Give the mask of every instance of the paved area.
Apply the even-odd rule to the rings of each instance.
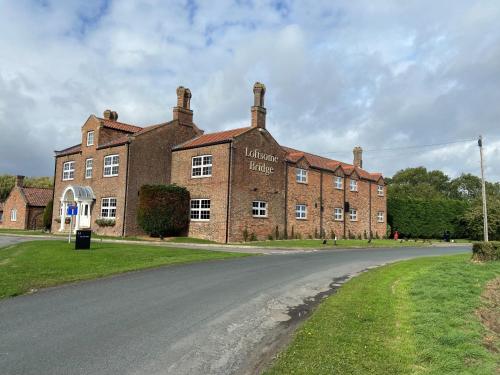
[[[38,240],[35,238],[34,237],[21,237],[21,236],[4,236],[4,235],[0,235],[0,248],[27,241]],[[42,238],[38,238],[38,239],[42,239]],[[47,239],[47,238],[43,238],[43,239]]]
[[[265,355],[266,345],[279,335],[285,321],[289,319],[288,311],[291,306],[301,305],[306,298],[328,290],[333,279],[384,263],[420,256],[448,254],[470,251],[470,247],[422,248],[382,249],[289,253],[167,267],[138,272],[45,290],[33,295],[18,297],[0,301],[0,371],[3,375],[12,374],[177,374],[237,374],[250,372],[258,358]]]

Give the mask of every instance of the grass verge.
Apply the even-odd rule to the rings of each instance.
[[[432,245],[428,242],[418,241],[419,242],[411,241],[404,241],[402,242],[393,240],[375,239],[369,243],[368,240],[337,240],[335,245],[333,240],[327,240],[327,244],[323,244],[323,240],[317,239],[304,239],[300,240],[280,240],[258,241],[242,243],[242,245],[265,247],[301,248],[335,248],[376,247],[392,247],[396,248],[403,247],[422,247]]]
[[[89,279],[135,270],[175,264],[249,256],[249,254],[209,251],[203,250],[179,249],[144,245],[116,243],[92,243],[91,250],[74,251],[74,244],[56,240],[26,242],[0,249],[0,298],[23,294],[31,290],[74,281]]]
[[[475,374],[479,375],[494,374],[500,365],[498,355],[490,351],[482,344],[487,331],[474,313],[481,305],[481,293],[487,281],[498,275],[500,271],[500,262],[481,264],[470,263],[468,255],[425,258],[401,262],[366,272],[343,285],[339,291],[320,305],[313,315],[297,332],[290,346],[279,355],[272,368],[267,371],[266,375],[287,374],[427,374]]]

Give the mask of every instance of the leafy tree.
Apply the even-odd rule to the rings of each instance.
[[[46,230],[50,230],[52,222],[53,206],[53,201],[51,200],[47,205],[44,210],[43,217],[43,225]]]
[[[173,185],[145,185],[141,187],[139,195],[138,215],[137,216],[139,225],[144,231],[152,236],[156,236],[163,237],[169,235],[177,235],[186,231],[189,222],[190,197],[189,192],[186,188]]]
[[[476,199],[480,197],[482,192],[481,183],[481,179],[478,177],[471,174],[463,174],[450,182],[450,197],[455,199],[472,200]]]
[[[482,199],[477,199],[464,214],[461,220],[461,223],[465,229],[466,235],[471,239],[478,240],[482,240],[484,231],[483,222],[483,214]],[[488,199],[487,205],[488,207],[488,234],[490,240],[500,240],[500,199],[496,198]]]

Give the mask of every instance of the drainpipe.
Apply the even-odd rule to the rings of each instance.
[[[57,156],[55,156],[54,159],[54,169],[53,188],[53,192],[52,196],[53,208],[51,225],[50,232],[53,232],[52,225],[53,219],[54,221],[54,211],[56,207],[55,202],[55,198],[56,176]],[[60,207],[60,203],[59,201],[59,205]],[[59,207],[58,208],[59,210]]]
[[[129,180],[128,182],[129,177],[130,159],[130,142],[126,143],[127,147],[127,164],[125,180],[125,192],[124,203],[123,220],[122,233],[122,237],[125,237],[126,218],[127,206],[127,199]]]
[[[371,241],[372,237],[372,183],[373,182],[369,181],[369,238]]]
[[[322,240],[323,236],[323,172],[321,169],[320,174],[320,237]]]
[[[347,179],[344,174],[344,186],[343,199],[344,203],[343,208],[343,234],[344,240],[346,237],[346,218],[347,214],[345,211],[346,195],[346,191]]]
[[[226,213],[226,224],[225,243],[228,243],[229,232],[230,212],[230,208],[231,186],[231,173],[232,165],[233,147],[232,140],[229,144],[229,152],[228,173],[228,181],[227,192]]]
[[[285,195],[284,200],[285,198],[284,217],[284,222],[285,230],[287,234],[287,238],[288,236],[288,226],[287,228],[288,222],[287,214],[288,210],[288,172],[289,166],[287,161],[285,159]]]

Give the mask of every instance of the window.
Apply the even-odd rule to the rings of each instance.
[[[358,185],[356,180],[351,179],[350,182],[350,191],[358,191]]]
[[[104,177],[107,177],[118,176],[119,164],[119,156],[117,155],[109,155],[104,157]]]
[[[16,222],[17,220],[17,211],[16,209],[12,209],[11,212],[10,219],[12,222]]]
[[[206,221],[210,220],[210,215],[211,201],[208,199],[191,199],[191,205],[190,216],[191,220]]]
[[[351,208],[350,211],[350,221],[357,221],[357,210]]]
[[[267,202],[259,201],[253,201],[252,204],[252,213],[253,217],[267,217]]]
[[[68,180],[73,180],[74,178],[74,170],[75,172],[74,166],[75,162],[73,161],[68,161],[70,162],[65,162],[63,165],[63,181]]]
[[[307,209],[306,205],[302,204],[297,204],[299,205],[296,205],[295,213],[296,219],[306,219],[307,217]]]
[[[91,131],[87,132],[87,146],[92,146],[94,143],[94,131]]]
[[[212,155],[204,155],[202,156],[192,157],[192,177],[194,178],[207,177],[212,175]]]
[[[4,221],[3,220],[3,213],[4,212],[0,211],[0,222]]]
[[[115,198],[104,198],[102,199],[101,210],[101,218],[115,219],[116,215],[116,211],[117,199]]]
[[[335,188],[341,190],[343,187],[343,178],[338,176],[336,176],[334,181],[335,183]]]
[[[383,211],[379,211],[378,213],[377,211],[377,222],[382,223],[384,222],[384,213]]]
[[[334,220],[338,221],[342,221],[343,219],[343,209],[341,208],[334,208]]]
[[[88,158],[90,159],[86,159],[85,170],[85,179],[92,178],[93,160],[92,158]]]
[[[300,183],[307,183],[307,170],[298,168],[296,170],[296,181]]]
[[[382,185],[377,185],[377,192],[378,196],[384,196],[384,186]]]

